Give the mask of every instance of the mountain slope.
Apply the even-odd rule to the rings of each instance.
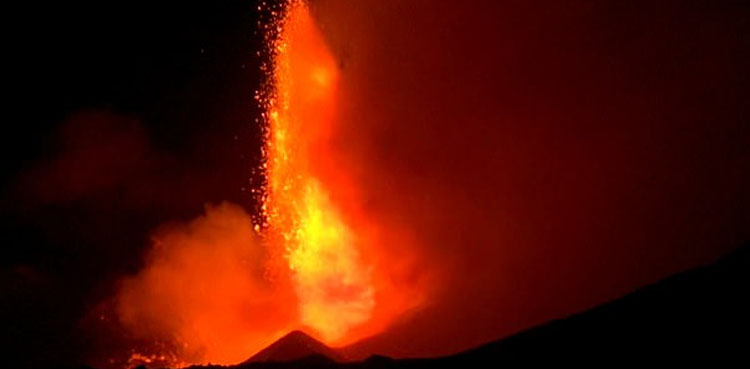
[[[453,356],[427,359],[391,359],[383,357],[373,357],[362,362],[339,364],[310,356],[302,360],[263,367],[268,368],[408,368],[525,366],[536,364],[568,364],[603,367],[627,363],[637,365],[664,364],[672,366],[679,364],[701,364],[712,367],[734,366],[750,360],[747,354],[748,334],[750,326],[750,243],[712,265],[683,272],[641,289],[629,295],[598,307],[563,319],[554,321]],[[241,368],[259,368],[260,363],[249,363]]]
[[[746,245],[711,266],[695,269],[675,275],[617,300],[561,320],[557,320],[443,360],[473,365],[518,362],[560,362],[610,365],[614,363],[631,362],[693,363],[700,362],[709,364],[730,363],[736,360],[748,361],[747,348],[750,323],[750,245]]]
[[[473,367],[485,368],[527,366],[543,364],[608,367],[626,364],[645,366],[660,364],[667,366],[744,367],[750,364],[747,347],[750,337],[750,243],[711,265],[683,272],[641,289],[629,295],[598,307],[563,319],[551,322],[452,356],[424,359],[392,359],[376,355],[364,361],[341,363],[341,355],[322,343],[299,331],[291,332],[245,362],[232,367],[239,369],[325,368],[329,369],[348,368],[400,368]]]

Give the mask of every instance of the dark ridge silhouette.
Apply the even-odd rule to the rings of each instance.
[[[712,265],[680,273],[614,301],[564,319],[553,321],[509,337],[451,357],[432,360],[454,364],[477,366],[522,362],[531,363],[561,362],[609,366],[618,363],[643,363],[729,365],[750,361],[748,354],[750,311],[750,244],[746,244]]]
[[[369,368],[424,368],[451,367],[455,368],[512,367],[543,364],[608,367],[624,364],[647,366],[658,364],[668,367],[694,365],[705,367],[747,367],[750,362],[748,353],[750,312],[750,243],[745,245],[713,264],[677,274],[641,289],[622,298],[567,318],[556,320],[497,341],[452,356],[424,359],[396,359],[375,355],[366,360],[358,362],[341,362],[341,355],[322,343],[299,331],[291,332],[243,363],[227,368],[248,369],[304,368],[310,369]],[[195,366],[192,368],[223,368],[220,366]]]
[[[247,360],[245,363],[263,362],[287,362],[309,357],[314,355],[318,355],[331,361],[340,361],[341,357],[338,353],[321,342],[311,337],[304,332],[295,330],[284,336],[266,348],[257,353]]]
[[[265,363],[243,363],[236,368],[378,368],[493,367],[541,364],[568,364],[605,367],[621,364],[651,365],[656,364],[677,365],[700,364],[712,367],[737,367],[750,362],[748,354],[750,301],[750,243],[745,245],[711,265],[680,273],[638,290],[622,298],[567,318],[554,321],[456,355],[427,359],[393,359],[381,356],[374,356],[362,362],[339,363],[320,357],[309,357],[301,360],[264,366],[258,366]]]

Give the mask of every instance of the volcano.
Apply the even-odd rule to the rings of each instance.
[[[334,350],[324,344],[301,331],[295,330],[284,336],[269,346],[249,358],[245,363],[266,362],[288,362],[311,356],[321,356],[334,361],[339,361],[342,359],[341,355]]]
[[[313,359],[326,358],[339,361],[356,356],[356,347],[342,348],[340,353],[300,331],[291,332],[241,365],[229,367],[239,369],[264,367],[250,363],[275,362],[280,365],[267,368],[341,368],[345,367],[364,368],[487,367],[524,364],[576,363],[581,364],[663,362],[675,363],[708,362],[716,363],[747,362],[742,338],[750,326],[747,313],[749,306],[741,291],[747,290],[750,270],[750,244],[746,244],[712,264],[681,272],[607,303],[579,313],[543,324],[515,334],[454,355],[433,358],[405,359],[371,356],[366,360],[341,364]]]

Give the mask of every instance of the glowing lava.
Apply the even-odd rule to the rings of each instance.
[[[281,18],[267,26],[272,63],[265,91],[259,98],[265,109],[264,167],[265,185],[261,190],[262,214],[253,220],[241,207],[229,204],[207,207],[206,214],[188,223],[165,227],[156,233],[142,271],[122,279],[114,304],[119,322],[134,342],[124,366],[139,364],[178,366],[209,363],[234,364],[246,359],[291,330],[301,329],[330,345],[341,346],[383,331],[393,319],[420,302],[422,289],[405,253],[403,232],[367,211],[363,205],[361,187],[354,178],[350,178],[351,168],[339,164],[342,157],[338,142],[343,120],[337,116],[343,94],[341,70],[304,3],[294,0],[286,4]]]
[[[335,342],[343,338],[351,328],[367,321],[371,316],[375,304],[371,270],[362,260],[357,236],[331,196],[331,182],[339,189],[346,185],[329,172],[332,164],[328,156],[330,133],[333,129],[339,73],[335,60],[324,41],[304,3],[296,1],[290,4],[279,35],[274,41],[275,51],[273,77],[273,89],[267,103],[267,119],[268,123],[266,155],[267,189],[264,207],[271,243],[282,244],[280,258],[286,261],[299,302],[300,323],[315,329],[327,342]]]

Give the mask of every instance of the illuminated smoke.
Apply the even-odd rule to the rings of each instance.
[[[139,338],[170,343],[172,352],[159,352],[159,357],[169,353],[170,360],[161,364],[178,365],[206,362],[225,364],[237,363],[247,358],[249,354],[263,348],[288,330],[294,322],[294,297],[272,284],[265,278],[265,251],[253,229],[250,217],[238,206],[225,203],[217,206],[207,206],[205,215],[185,224],[166,226],[154,235],[152,248],[147,257],[146,266],[138,275],[124,280],[118,297],[118,311],[122,324]],[[148,357],[148,352],[134,354],[139,357]]]

